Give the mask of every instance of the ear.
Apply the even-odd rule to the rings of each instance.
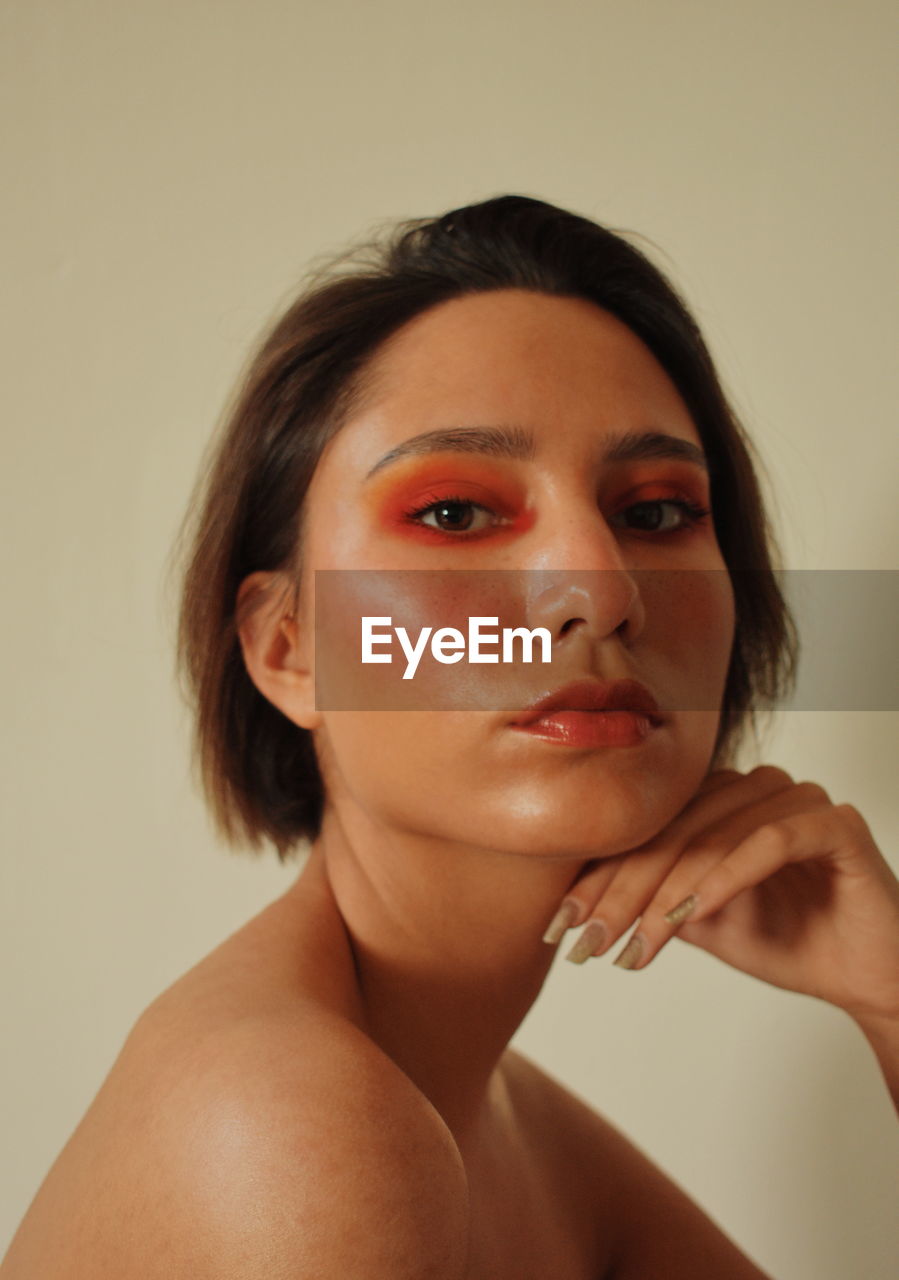
[[[322,718],[315,708],[315,679],[312,637],[292,611],[290,584],[283,573],[258,571],[250,575],[241,582],[237,595],[238,636],[248,674],[260,693],[298,726],[312,730],[322,724]]]

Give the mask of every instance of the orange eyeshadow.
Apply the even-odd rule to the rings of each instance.
[[[483,460],[455,455],[418,460],[409,466],[397,465],[373,484],[369,499],[384,524],[439,536],[439,531],[416,525],[408,520],[406,513],[442,500],[457,498],[484,506],[498,515],[510,520],[523,504],[523,486],[498,468],[483,464]]]

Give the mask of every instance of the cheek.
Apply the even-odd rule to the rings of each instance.
[[[316,708],[321,711],[426,713],[457,708],[488,709],[506,704],[504,690],[515,687],[515,666],[489,662],[468,662],[465,650],[470,617],[498,617],[499,595],[495,575],[434,570],[320,569],[314,573],[314,660]],[[437,646],[441,657],[434,657],[433,646],[442,631],[446,647]],[[495,632],[501,623],[492,623],[486,629]],[[457,643],[452,631],[458,632],[463,642]]]
[[[317,743],[331,803],[364,812],[369,819],[400,831],[415,832],[480,845],[489,831],[491,846],[540,858],[607,856],[637,845],[660,829],[688,800],[703,777],[710,761],[733,638],[735,602],[726,570],[655,573],[643,586],[647,625],[637,644],[636,666],[668,709],[678,711],[671,732],[662,733],[645,752],[600,754],[582,759],[576,766],[487,728],[482,716],[452,710],[369,710],[377,700],[355,702],[348,710],[325,710]],[[332,602],[355,612],[362,604],[385,614],[382,575],[361,573],[354,590]],[[391,609],[410,602],[391,598]],[[377,596],[367,596],[372,583],[378,586]],[[417,604],[431,608],[429,596]]]
[[[338,809],[361,809],[372,821],[402,830],[475,840],[483,836],[483,812],[479,813],[479,790],[490,790],[495,779],[484,777],[487,758],[478,717],[462,712],[404,711],[340,711],[325,713],[316,743],[329,800]],[[466,805],[460,806],[460,796],[466,796]]]
[[[543,643],[538,636],[532,647],[511,642],[509,632],[534,625],[527,615],[528,571],[410,569],[318,569],[314,575],[314,660],[316,709],[320,711],[436,712],[516,710],[534,699],[547,681]],[[480,619],[479,629],[470,625]]]
[[[733,590],[727,570],[673,571],[655,576],[646,593],[647,639],[665,675],[665,682],[658,691],[671,700],[668,705],[677,710],[717,710],[720,706],[734,639],[735,615]]]
[[[728,665],[734,636],[735,620],[735,606],[732,586],[726,569],[691,573],[683,604],[685,627],[689,625],[693,632],[694,640],[705,658],[711,662],[714,670],[719,672]]]

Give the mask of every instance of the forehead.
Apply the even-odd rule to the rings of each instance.
[[[381,346],[370,362],[356,406],[332,445],[341,453],[349,449],[361,465],[409,436],[425,431],[484,424],[514,424],[537,436],[539,449],[583,441],[585,435],[604,442],[616,434],[657,429],[699,443],[699,437],[689,413],[671,379],[641,340],[617,318],[586,300],[513,290],[503,290],[460,297],[440,304],[411,320]]]

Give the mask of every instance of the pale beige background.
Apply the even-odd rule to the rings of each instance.
[[[699,314],[735,399],[759,441],[774,478],[789,565],[816,568],[897,568],[896,177],[890,128],[896,109],[896,6],[883,2],[639,0],[635,2],[267,0],[6,0],[0,7],[2,55],[4,315],[3,507],[2,1028],[0,1248],[102,1080],[136,1015],[158,991],[285,887],[297,870],[217,848],[188,776],[186,727],[171,676],[171,615],[162,588],[164,565],[202,450],[251,342],[313,258],[392,218],[426,214],[506,191],[536,195],[650,237]],[[516,1043],[627,1130],[765,1267],[785,1280],[887,1280],[899,1248],[895,1211],[899,1130],[872,1053],[849,1019],[831,1007],[759,983],[676,941],[642,974],[619,971],[608,956],[579,969],[559,961]],[[765,757],[859,805],[891,858],[897,858],[896,713],[792,713],[772,738]]]

